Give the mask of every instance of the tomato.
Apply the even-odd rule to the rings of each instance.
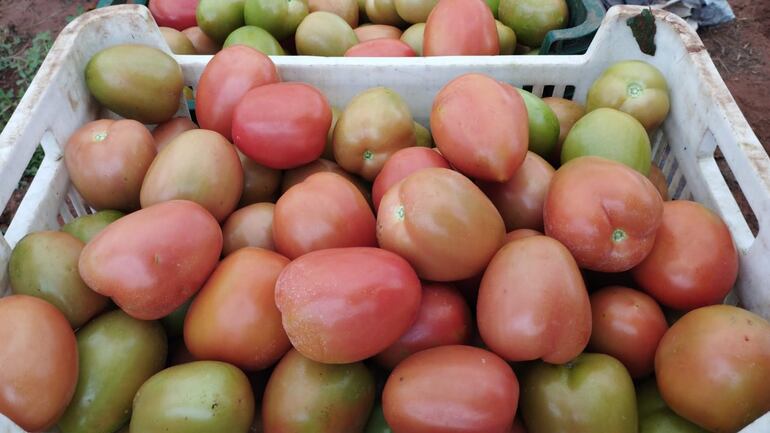
[[[358,43],[358,39],[349,24],[339,16],[329,12],[320,11],[311,13],[303,19],[297,28],[295,35],[296,50],[299,55],[327,56],[342,56],[349,48]]]
[[[639,433],[709,433],[696,425],[674,413],[666,404],[660,395],[654,378],[644,382],[637,386],[637,401],[639,420]]]
[[[432,149],[434,145],[432,135],[430,131],[425,127],[414,120],[413,124],[416,140],[416,147],[423,147]]]
[[[380,352],[395,342],[414,323],[420,306],[421,285],[417,276],[405,260],[390,252],[374,248],[334,248],[312,252],[292,261],[279,276],[275,289],[275,302],[282,314],[284,327],[294,347],[310,359],[326,363],[347,363],[362,360]]]
[[[553,111],[543,100],[530,92],[518,88],[514,88],[523,98],[525,104],[527,109],[529,130],[529,150],[534,152],[547,159],[553,159],[555,150],[558,146],[558,139],[560,128],[558,119]],[[508,86],[509,90],[513,86]]]
[[[181,133],[192,129],[196,129],[197,125],[188,117],[175,117],[157,126],[152,132],[153,137],[157,151],[160,152],[170,142]]]
[[[372,190],[372,198],[374,203],[375,209],[378,209],[383,196],[387,192],[389,188],[416,171],[425,168],[437,167],[450,168],[449,163],[440,155],[431,149],[422,147],[410,147],[395,152],[387,161],[373,183]]]
[[[444,168],[427,168],[415,172],[391,187],[383,197],[378,211],[377,226],[377,238],[382,248],[395,252],[408,260],[422,278],[435,281],[453,281],[469,278],[481,272],[504,242],[505,230],[503,221],[493,204],[470,180],[458,173]]]
[[[662,223],[658,232],[654,246],[649,256],[632,271],[634,278],[642,288],[662,304],[680,310],[688,310],[712,304],[721,303],[734,284],[737,278],[739,264],[737,251],[728,228],[719,216],[700,204],[690,201],[678,200],[664,203]]]
[[[14,295],[0,298],[0,339],[3,343],[0,348],[0,412],[26,431],[46,431],[53,426],[65,410],[74,393],[78,376],[78,356],[75,336],[65,316],[52,305],[40,299],[23,295]]]
[[[91,290],[82,280],[77,270],[77,264],[85,243],[68,233],[53,231],[42,231],[28,234],[18,242],[11,253],[8,265],[9,282],[13,293],[38,297],[52,304],[63,313],[73,328],[77,329],[106,307],[108,299]]]
[[[521,380],[521,412],[529,433],[596,433],[600,432],[627,433],[637,433],[638,418],[634,386],[629,374],[620,362],[608,355],[585,353],[565,365],[553,365],[540,362],[527,368]]]
[[[218,223],[203,207],[193,202],[182,200],[175,200],[157,204],[125,216],[107,227],[85,246],[79,259],[79,272],[86,284],[96,292],[111,297],[118,306],[131,316],[143,320],[154,320],[168,315],[199,289],[216,265],[222,248],[222,235]]]
[[[181,31],[168,27],[158,27],[166,43],[174,54],[183,55],[193,55],[197,53],[191,41]]]
[[[593,330],[589,344],[591,351],[611,355],[623,363],[633,378],[642,378],[653,372],[655,352],[661,339],[668,328],[664,314],[654,299],[643,293],[626,287],[611,286],[593,293],[590,298],[592,315]]]
[[[141,386],[134,400],[130,428],[131,433],[152,433],[159,432],[176,433],[211,432],[248,433],[254,414],[254,398],[247,376],[234,366],[222,362],[210,361],[197,361],[168,368],[154,375]]]
[[[84,243],[88,242],[109,224],[126,215],[119,211],[107,210],[96,212],[92,214],[87,214],[76,218],[63,226],[60,231],[73,235]]]
[[[507,230],[526,228],[537,230],[543,230],[543,207],[546,195],[555,171],[551,165],[535,153],[528,151],[524,161],[512,177],[506,183],[484,182],[479,182],[480,187],[495,205],[503,218]]]
[[[232,46],[222,50],[211,59],[201,74],[196,91],[196,114],[200,127],[218,132],[232,141],[232,120],[235,107],[244,95],[252,88],[280,81],[275,65],[266,55],[252,48],[245,46]]]
[[[244,0],[199,0],[199,4],[196,10],[196,20],[197,24],[206,34],[219,43],[222,43],[232,31],[244,25]]]
[[[357,433],[361,433],[374,403],[375,387],[373,376],[362,363],[335,365],[321,364],[305,357],[294,349],[287,353],[274,370],[265,389],[262,413],[265,432]]]
[[[513,55],[516,47],[516,36],[514,31],[509,27],[503,24],[499,21],[495,19],[496,28],[497,30],[500,49],[499,55]]]
[[[154,0],[149,3],[149,8],[158,26],[164,26],[173,28],[180,31],[193,26],[197,26],[196,17],[196,9],[200,0]]]
[[[499,0],[498,15],[501,22],[514,30],[520,44],[533,48],[540,47],[548,32],[566,27],[569,21],[569,9],[565,0]]]
[[[376,39],[360,43],[347,50],[344,56],[347,57],[413,57],[416,55],[413,49],[407,44],[398,39]]]
[[[102,315],[77,332],[77,338],[79,361],[79,377],[74,397],[58,424],[59,429],[65,433],[87,433],[112,432],[129,420],[133,398],[142,384],[153,375],[162,369],[166,361],[167,347],[166,336],[159,322],[135,320],[118,309]]]
[[[289,1],[284,0],[245,0],[244,5],[244,18],[246,26],[255,26],[268,32],[277,39],[283,39],[290,35],[289,29],[286,25]]]
[[[416,136],[413,125],[413,119],[409,108],[402,98],[392,90],[382,87],[375,87],[360,93],[350,101],[338,120],[334,133],[333,142],[335,159],[340,166],[349,172],[361,175],[366,180],[374,180],[390,156],[401,149],[416,145]]]
[[[85,201],[93,207],[99,209],[133,210],[139,207],[139,192],[146,173],[156,155],[155,145],[151,133],[140,123],[133,120],[117,120],[104,119],[90,122],[76,130],[65,145],[64,154],[64,161],[73,184]]]
[[[558,143],[557,147],[553,153],[558,159],[561,154],[561,147],[567,135],[576,122],[585,115],[585,107],[574,101],[562,98],[554,97],[547,97],[542,99],[551,109],[556,116],[559,122],[560,128]]]
[[[324,95],[314,87],[303,83],[278,83],[258,87],[248,92],[237,105],[233,113],[233,124],[232,133],[235,143],[244,154],[258,163],[271,168],[280,169],[294,168],[319,158],[325,146],[326,136],[332,120],[332,114],[330,106]]]
[[[428,284],[423,287],[421,304],[417,319],[407,331],[393,344],[376,356],[376,360],[379,364],[389,369],[393,369],[403,360],[416,352],[438,346],[464,344],[469,340],[472,329],[470,311],[465,300],[459,291],[451,285],[443,284]]]
[[[359,43],[371,40],[386,38],[391,39],[400,39],[402,33],[400,29],[391,25],[377,24],[366,24],[353,29],[359,41]]]
[[[340,115],[341,111],[337,107],[331,106],[332,112],[332,122],[327,134],[326,144],[323,152],[321,158],[329,161],[334,163],[333,140],[333,133]]]
[[[655,369],[659,390],[664,400],[675,412],[707,430],[716,433],[736,432],[770,410],[770,346],[770,324],[763,318],[745,310],[727,305],[717,305],[697,309],[688,313],[675,323],[661,340],[655,359]]]
[[[441,0],[431,11],[425,26],[423,51],[425,56],[472,55],[496,55],[500,53],[498,36],[494,16],[484,0]],[[491,109],[489,113],[495,113]]]
[[[274,252],[257,248],[243,248],[226,257],[214,271],[193,302],[185,318],[184,331],[185,344],[195,358],[226,361],[246,370],[257,370],[267,368],[279,360],[291,347],[288,338],[281,325],[281,316],[275,305],[274,287],[279,274],[290,261]]]
[[[425,23],[427,20],[430,13],[438,2],[438,0],[394,0],[396,12],[405,21],[409,23]]]
[[[221,45],[215,41],[200,29],[202,28],[195,26],[182,30],[182,32],[191,42],[197,54],[206,55],[216,54],[221,49]]]
[[[392,429],[388,425],[385,419],[383,409],[381,403],[377,403],[374,407],[364,430],[364,433],[392,433]]]
[[[324,172],[328,172],[337,174],[348,180],[355,185],[368,202],[371,202],[371,193],[366,182],[360,178],[345,171],[334,162],[326,159],[321,158],[303,166],[288,170],[284,174],[281,186],[281,190],[283,194],[292,187],[302,182],[315,173]]]
[[[665,175],[660,168],[653,164],[652,164],[649,171],[648,178],[653,184],[659,192],[663,200],[666,201],[672,200],[671,199],[668,192],[668,183]]]
[[[588,93],[586,107],[589,112],[602,107],[614,108],[627,113],[636,118],[648,131],[652,131],[662,124],[668,114],[670,106],[667,84],[665,78],[657,68],[643,61],[623,61],[615,64],[605,70],[602,74],[592,85]]]
[[[515,240],[533,236],[543,235],[543,233],[536,230],[526,229],[517,229],[512,231],[511,231],[506,234],[505,242],[506,244]]]
[[[528,133],[526,107],[522,98],[507,90],[499,82],[488,76],[474,73],[462,75],[449,83],[441,89],[434,99],[430,117],[432,132],[438,148],[446,159],[461,172],[471,177],[498,182],[507,182],[523,162],[527,151]]]
[[[395,0],[365,0],[365,11],[367,16],[372,23],[379,24],[383,24],[396,26],[400,26],[404,24],[403,20],[398,14],[396,9]]]
[[[273,221],[275,204],[270,203],[256,203],[237,210],[230,215],[223,225],[222,229],[223,233],[223,255],[227,256],[239,249],[246,247],[256,247],[271,250],[275,250],[273,238]]]
[[[509,242],[498,251],[484,273],[478,293],[477,318],[479,332],[485,344],[493,351],[509,361],[523,361],[541,358],[550,363],[564,363],[579,355],[588,343],[592,328],[589,298],[578,267],[568,250],[556,240],[543,236],[533,236]]]
[[[415,52],[417,56],[423,56],[423,41],[424,35],[425,23],[418,23],[412,25],[404,31],[400,39],[404,42],[408,44]]]
[[[432,348],[416,353],[399,364],[389,377],[383,392],[383,408],[386,420],[395,432],[424,433],[442,433],[446,432],[469,433],[509,433],[515,416],[519,395],[519,384],[511,367],[495,354],[475,347],[455,345]]]
[[[352,28],[358,27],[359,17],[359,11],[358,2],[355,0],[308,0],[309,12],[324,11],[329,12],[337,15],[344,19]]]
[[[662,201],[656,189],[644,176],[622,164],[597,157],[582,157],[569,162],[556,171],[546,198],[544,210],[545,233],[565,244],[582,268],[604,272],[623,272],[639,264],[653,248],[656,233],[661,223],[663,208]]]
[[[267,31],[258,26],[243,26],[233,31],[224,42],[223,47],[226,48],[237,45],[245,45],[267,55],[285,55],[285,51],[276,38]]]
[[[309,7],[306,0],[288,0],[288,7],[286,20],[284,22],[284,28],[287,36],[284,39],[285,42],[291,44],[293,41],[293,37],[299,25],[310,12]],[[297,50],[291,49],[292,52]]]
[[[242,165],[244,175],[243,188],[243,192],[239,204],[241,206],[263,202],[271,202],[275,200],[275,195],[278,190],[281,183],[282,176],[282,172],[256,163],[239,151],[237,152]]]

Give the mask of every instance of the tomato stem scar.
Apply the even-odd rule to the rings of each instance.
[[[102,141],[106,139],[108,135],[106,131],[102,131],[94,134],[93,139],[98,142]]]
[[[630,83],[627,87],[627,92],[629,96],[634,98],[642,95],[644,88],[642,84],[635,82],[634,83]]]
[[[374,154],[372,151],[368,150],[365,150],[363,154],[363,158],[366,160],[370,160],[373,158]]]
[[[398,206],[395,211],[396,215],[399,220],[403,220],[405,216],[405,210],[403,205],[399,206]]]
[[[627,236],[624,230],[620,229],[615,229],[612,234],[612,238],[613,242],[618,243],[624,241],[627,237]]]

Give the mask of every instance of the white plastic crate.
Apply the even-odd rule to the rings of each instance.
[[[574,99],[583,103],[590,85],[608,65],[621,60],[642,59],[656,66],[669,81],[672,111],[660,131],[653,137],[653,160],[665,171],[672,197],[696,200],[719,212],[728,224],[740,252],[740,273],[732,300],[770,319],[770,159],[747,123],[714,66],[698,36],[678,16],[655,10],[657,55],[653,57],[641,53],[625,21],[642,9],[627,6],[611,8],[586,56],[521,56],[365,59],[361,58],[273,57],[283,81],[304,81],[324,91],[332,104],[342,107],[357,93],[372,86],[388,86],[403,96],[418,121],[427,124],[433,97],[444,84],[462,73],[481,72],[519,86],[531,86],[535,94],[551,93],[555,97],[574,92]],[[126,5],[95,10],[76,19],[61,33],[33,82],[0,138],[0,202],[6,205],[38,143],[45,149],[45,158],[0,245],[0,296],[9,294],[6,270],[11,248],[28,232],[58,228],[62,223],[90,211],[72,187],[62,159],[62,146],[79,126],[98,117],[100,108],[86,88],[83,73],[87,61],[99,50],[120,43],[143,43],[168,50],[146,7]],[[755,237],[713,157],[718,148],[733,173],[739,189],[749,203],[759,228]],[[175,56],[183,68],[187,84],[194,87],[210,56]],[[770,414],[765,415],[740,433],[770,433]],[[0,433],[17,433],[22,431],[0,414]]]

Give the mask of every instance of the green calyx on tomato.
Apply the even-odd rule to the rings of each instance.
[[[627,235],[625,231],[619,228],[615,229],[612,233],[612,238],[613,242],[618,243],[622,242],[623,241],[627,238]]]

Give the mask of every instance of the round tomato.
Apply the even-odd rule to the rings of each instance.
[[[244,0],[200,0],[196,12],[196,21],[198,26],[209,36],[217,42],[222,43],[232,31],[244,25]]]
[[[282,193],[284,193],[294,186],[302,182],[315,173],[324,172],[328,172],[337,174],[343,177],[355,185],[368,202],[371,202],[371,192],[367,183],[360,178],[347,172],[333,161],[321,158],[310,163],[294,169],[287,170],[284,174],[281,186]]]
[[[398,39],[391,39],[383,38],[362,42],[352,47],[346,51],[344,57],[413,57],[416,55],[413,49],[407,44]]]
[[[392,433],[392,429],[388,425],[385,419],[383,409],[381,403],[377,403],[373,409],[366,426],[364,433]]]
[[[304,18],[297,28],[295,35],[295,42],[298,55],[328,56],[343,56],[348,49],[358,43],[358,39],[350,25],[342,18],[330,12],[319,11],[311,13]]]
[[[271,203],[256,203],[237,210],[230,215],[223,225],[222,229],[223,233],[223,255],[226,256],[244,247],[256,247],[271,250],[275,250],[273,235],[273,222],[275,205]]]
[[[425,56],[474,55],[498,55],[500,51],[497,29],[493,14],[484,0],[442,0],[436,4],[428,16],[425,27],[423,52]],[[489,109],[490,114],[495,112]],[[470,112],[466,114],[476,114]]]
[[[392,344],[412,325],[419,311],[421,295],[421,285],[417,276],[405,260],[395,254],[377,248],[337,248],[311,252],[291,262],[279,276],[275,289],[275,302],[282,315],[284,327],[294,347],[310,359],[326,363],[347,363],[362,360],[380,352]]]
[[[280,169],[294,168],[319,158],[325,146],[326,138],[332,119],[332,114],[330,106],[324,95],[314,87],[301,83],[278,83],[258,87],[248,92],[237,105],[233,113],[233,124],[232,133],[235,143],[242,152],[256,162],[271,168]]]
[[[509,27],[503,24],[499,21],[495,20],[496,27],[500,46],[500,55],[513,55],[516,47],[516,36],[514,31]]]
[[[431,149],[420,147],[410,147],[395,152],[387,161],[373,183],[372,190],[372,198],[374,203],[375,209],[378,209],[382,198],[389,188],[414,172],[424,168],[441,167],[449,169],[449,163],[439,154]]]
[[[74,393],[78,377],[78,356],[75,336],[66,317],[52,305],[40,299],[21,294],[0,298],[0,358],[0,412],[26,431],[48,431],[64,412]]]
[[[527,153],[528,141],[527,113],[523,98],[514,92],[509,92],[504,85],[485,75],[479,74],[465,74],[455,79],[442,88],[434,99],[430,117],[430,123],[436,144],[442,155],[458,170],[470,177],[497,182],[506,182],[511,178],[522,163]]]
[[[648,178],[653,184],[660,193],[661,197],[664,201],[668,201],[671,199],[668,192],[668,183],[665,175],[659,167],[653,164],[652,164],[649,171]]]
[[[158,26],[164,26],[173,28],[180,31],[197,25],[196,16],[196,9],[200,0],[154,0],[149,3],[149,8]]]
[[[424,56],[423,47],[423,39],[424,35],[425,23],[418,23],[411,26],[404,31],[400,39],[404,42],[408,44],[415,52],[417,56]]]
[[[660,395],[654,378],[653,378],[642,383],[637,386],[637,401],[639,420],[639,433],[709,433],[696,425],[674,413],[666,404]]]
[[[530,92],[519,88],[514,88],[508,85],[507,88],[516,90],[522,97],[526,106],[527,110],[529,130],[529,150],[533,151],[544,158],[553,159],[555,155],[555,150],[558,146],[558,139],[560,128],[558,119],[554,112],[550,108],[542,99]]]
[[[226,48],[237,45],[244,45],[254,49],[268,56],[275,55],[285,55],[285,51],[276,38],[266,30],[256,26],[244,26],[235,30],[228,36],[223,45]]]
[[[182,32],[190,41],[193,45],[197,54],[205,55],[209,55],[217,53],[221,49],[221,45],[215,41],[200,29],[200,27],[194,26],[182,30]]]
[[[62,225],[61,231],[68,233],[77,238],[84,243],[87,243],[107,226],[111,223],[126,215],[120,211],[108,210],[96,212],[92,214],[81,215],[63,226]]]
[[[541,46],[546,34],[552,30],[563,28],[569,23],[569,9],[566,0],[500,0],[498,8],[498,14],[500,21],[514,30],[520,44],[533,48],[537,48]]]
[[[770,410],[770,322],[748,311],[728,305],[717,305],[702,308],[689,312],[674,324],[661,340],[655,359],[655,372],[660,393],[667,404],[678,414],[711,432],[720,433],[736,432]]]
[[[197,53],[191,41],[181,31],[168,27],[159,27],[160,32],[164,38],[166,43],[174,54],[185,55],[193,55]]]
[[[237,151],[242,167],[244,175],[243,186],[243,192],[239,202],[240,207],[261,202],[273,202],[281,184],[282,175],[282,171],[263,166],[253,161],[241,152]]]
[[[656,233],[661,223],[663,208],[661,197],[650,181],[634,170],[620,163],[597,157],[583,157],[571,161],[556,171],[547,196],[544,208],[545,233],[565,244],[572,253],[580,266],[587,269],[604,272],[623,272],[639,264],[653,248]]]
[[[502,218],[490,200],[469,179],[454,171],[443,168],[427,168],[415,172],[391,187],[383,197],[378,211],[377,226],[377,238],[382,248],[395,252],[408,260],[422,278],[435,281],[453,281],[469,278],[481,272],[504,242],[505,230]]]
[[[438,2],[438,0],[394,0],[396,10],[399,16],[408,23],[425,23],[427,20],[430,13]]]
[[[632,270],[632,274],[642,289],[654,297],[663,305],[680,310],[688,310],[712,304],[721,303],[734,284],[737,278],[739,264],[737,251],[728,228],[719,216],[698,203],[684,200],[668,201],[663,206],[663,218],[652,251],[642,263]]]
[[[402,33],[400,29],[394,26],[382,24],[366,24],[353,29],[360,43],[371,40],[386,38],[393,39],[400,39]]]
[[[341,17],[354,29],[358,24],[359,18],[359,11],[358,2],[355,0],[308,0],[309,12],[324,11],[332,13]]]
[[[387,422],[395,432],[422,433],[444,433],[449,431],[459,433],[509,433],[514,420],[519,396],[519,384],[511,367],[495,354],[475,347],[455,345],[438,347],[418,352],[400,363],[388,378],[383,393],[383,409]]]
[[[399,26],[403,25],[404,22],[397,12],[395,2],[394,0],[365,0],[365,11],[367,16],[372,23]]]
[[[152,132],[152,133],[157,151],[160,152],[171,141],[180,134],[186,131],[197,128],[197,126],[189,117],[175,117],[157,126]]]
[[[542,99],[551,109],[559,121],[560,129],[558,145],[554,152],[557,157],[561,155],[561,146],[570,130],[577,121],[584,116],[586,111],[584,107],[578,103],[567,99],[555,97],[547,97]]]

